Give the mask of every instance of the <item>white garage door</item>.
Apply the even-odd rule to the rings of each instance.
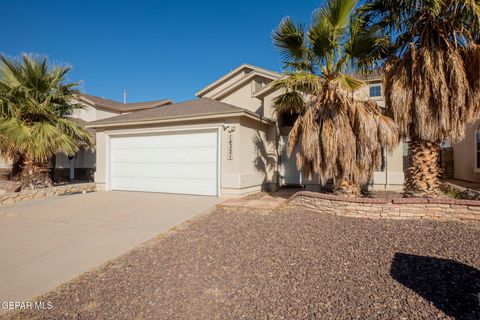
[[[189,194],[217,196],[217,181],[218,167],[217,160],[217,131],[199,131],[197,132],[190,132],[112,137],[110,141],[110,182],[112,190],[121,190]]]

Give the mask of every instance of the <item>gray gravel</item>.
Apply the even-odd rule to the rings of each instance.
[[[465,224],[425,221],[373,220],[342,217],[292,209],[279,213],[265,214],[219,209],[213,213],[200,217],[184,228],[152,240],[121,257],[64,285],[38,299],[52,302],[55,309],[48,311],[30,311],[7,315],[6,319],[284,319],[480,319],[480,313],[480,228]]]

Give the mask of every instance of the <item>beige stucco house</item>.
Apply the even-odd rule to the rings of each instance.
[[[460,142],[452,145],[454,157],[453,161],[454,167],[454,178],[457,179],[474,182],[480,182],[480,119],[467,128],[464,139]]]
[[[168,99],[144,102],[130,103],[123,103],[90,95],[81,93],[75,103],[81,104],[82,108],[74,110],[69,116],[82,126],[86,126],[87,123],[120,115],[161,106],[172,103],[172,101]],[[59,180],[75,179],[82,180],[92,180],[96,167],[96,151],[80,150],[75,156],[71,157],[60,153],[56,155],[55,159],[54,176]],[[10,172],[12,163],[0,157],[0,175],[5,175]]]
[[[243,64],[196,93],[197,99],[103,119],[91,122],[86,127],[96,130],[96,164],[95,181],[99,190],[124,190],[192,194],[217,196],[246,194],[264,189],[272,190],[284,185],[300,185],[310,189],[318,189],[321,183],[317,178],[307,182],[296,168],[294,157],[286,157],[285,144],[294,119],[288,115],[277,115],[273,108],[273,100],[280,94],[271,84],[281,78],[281,74],[247,64]],[[386,150],[382,166],[376,172],[370,187],[400,189],[403,182],[404,147],[402,142],[395,150]],[[367,86],[356,94],[372,98],[383,106],[380,79],[370,79]]]

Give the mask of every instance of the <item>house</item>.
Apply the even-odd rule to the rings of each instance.
[[[81,93],[75,102],[80,104],[83,108],[74,110],[69,116],[84,128],[89,122],[147,109],[155,108],[161,106],[173,103],[168,99],[144,102],[128,103],[123,103],[90,95]],[[57,180],[66,180],[70,179],[87,180],[93,180],[93,175],[96,165],[96,153],[94,150],[90,151],[81,149],[74,157],[69,157],[64,154],[57,154],[54,160],[55,164],[54,175]],[[11,169],[11,162],[0,159],[0,175],[5,175],[9,173]],[[91,133],[95,134],[93,129]]]
[[[453,152],[453,161],[454,171],[453,175],[455,179],[463,180],[473,182],[480,182],[480,120],[477,120],[475,123],[467,127],[465,134],[465,138],[460,142],[452,144]]]
[[[99,190],[125,190],[206,195],[239,195],[264,190],[273,190],[284,185],[301,185],[314,190],[320,187],[319,179],[307,181],[296,168],[294,157],[288,158],[284,147],[294,119],[291,115],[277,115],[272,106],[279,93],[271,84],[281,78],[281,74],[255,66],[243,64],[197,92],[197,99],[94,121],[86,126],[96,130],[97,155],[95,181]],[[385,150],[383,164],[375,173],[372,183],[373,188],[401,188],[403,181],[404,146],[401,142],[395,150]],[[369,86],[359,93],[373,98],[383,105],[380,80],[376,78],[368,80]]]

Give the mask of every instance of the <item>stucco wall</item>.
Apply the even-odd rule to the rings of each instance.
[[[97,109],[93,107],[83,103],[81,104],[85,107],[81,109],[76,109],[72,112],[71,117],[76,118],[78,118],[88,122],[107,118],[119,115],[119,113],[115,112],[110,112],[105,110]]]
[[[0,153],[0,169],[10,169],[11,167],[11,162],[9,160],[5,160],[1,155]]]
[[[476,132],[480,124],[479,120],[472,125],[468,127],[466,131],[464,140],[458,143],[453,144],[454,158],[454,178],[463,180],[472,181],[480,181],[479,175],[476,171],[476,154],[475,156],[476,148]]]
[[[281,91],[279,90],[275,90],[270,92],[263,97],[264,113],[265,117],[266,117],[270,119],[277,120],[277,115],[274,108],[273,107],[274,103],[274,99],[280,95]]]
[[[404,170],[407,168],[403,168],[403,149],[406,142],[402,139],[399,143],[395,148],[391,150],[387,150],[386,154],[387,156],[385,165],[384,170],[375,171],[374,174],[372,186],[373,189],[401,189],[404,181]]]
[[[210,91],[204,95],[204,97],[209,98],[211,98],[231,85],[236,82],[245,77],[248,73],[246,70],[243,70],[233,75],[227,80],[223,83]]]
[[[56,154],[56,168],[70,168],[70,165],[73,164],[75,168],[95,168],[96,164],[96,160],[95,151],[89,151],[81,149],[71,161],[66,154]]]
[[[267,127],[263,125],[259,125],[258,122],[248,119],[241,119],[240,124],[240,135],[241,139],[240,148],[240,171],[242,174],[242,187],[247,188],[260,186],[264,186],[268,189],[275,189],[277,181],[277,166],[278,156],[276,150],[275,133],[274,126]]]
[[[227,103],[239,107],[249,110],[263,116],[264,113],[262,105],[262,101],[252,96],[253,80],[248,82],[236,90],[222,98],[219,101]]]

